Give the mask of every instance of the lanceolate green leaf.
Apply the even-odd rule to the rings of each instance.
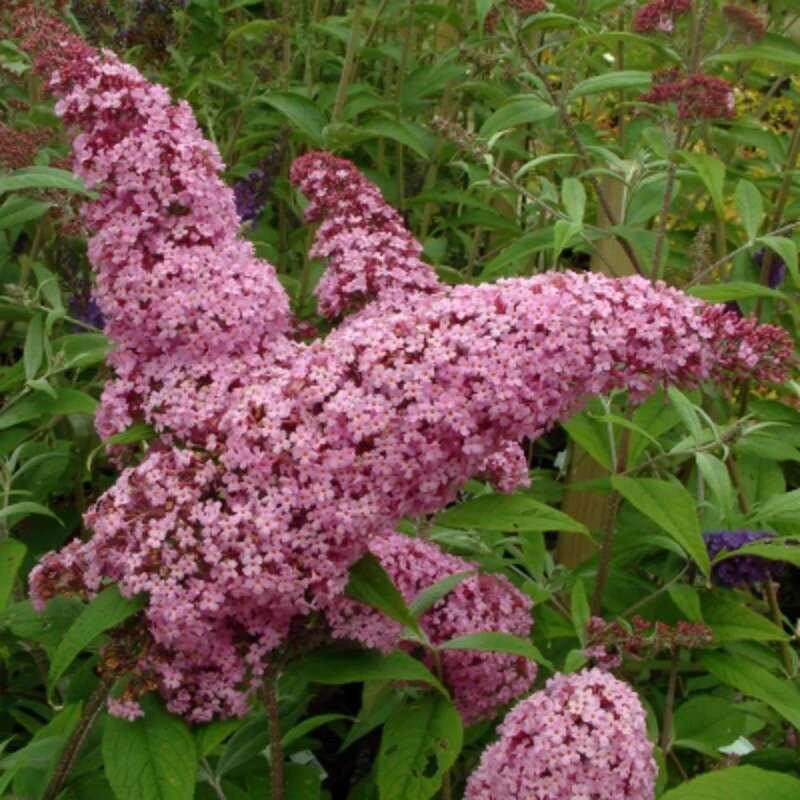
[[[740,219],[746,233],[748,241],[753,241],[757,235],[763,216],[763,198],[759,190],[749,181],[740,179],[735,190],[735,200]]]
[[[361,602],[380,611],[392,619],[413,630],[418,630],[418,623],[409,610],[401,594],[376,557],[368,551],[361,559],[351,566],[349,573],[349,580],[345,593],[350,598]]]
[[[386,656],[378,652],[356,649],[335,649],[317,651],[294,662],[287,667],[287,672],[312,682],[329,685],[335,685],[372,680],[390,680],[425,683],[446,695],[446,691],[438,679],[419,661],[402,651],[396,651]]]
[[[719,217],[724,217],[724,194],[725,166],[721,160],[715,156],[703,153],[682,151],[680,155],[697,173],[707,188],[716,212]]]
[[[786,237],[771,235],[765,235],[758,238],[757,242],[766,246],[775,253],[786,265],[790,273],[797,284],[798,280],[798,250],[797,246],[793,240]]]
[[[32,166],[16,170],[7,174],[0,176],[0,193],[31,189],[64,189],[74,193],[89,194],[81,180],[75,177],[71,173],[64,170],[46,166]]]
[[[519,125],[538,123],[551,118],[556,115],[556,109],[552,106],[541,101],[531,96],[513,100],[496,111],[485,121],[480,130],[480,135],[487,138],[500,131],[513,128]]]
[[[195,742],[186,724],[179,718],[168,713],[161,702],[151,694],[140,699],[145,716],[131,722],[115,717],[108,717],[105,723],[102,746],[103,758],[106,777],[118,800],[190,800],[194,796],[195,776],[197,768]]]
[[[11,196],[0,208],[0,230],[18,226],[43,216],[54,204],[35,200],[31,198],[22,196]]]
[[[461,749],[463,737],[463,729],[459,713],[446,698],[433,694],[427,694],[403,705],[389,717],[384,727],[377,764],[377,779],[379,800],[426,800],[434,795],[441,785],[443,775],[454,763]]]
[[[634,70],[623,70],[610,72],[585,79],[576,85],[568,96],[572,99],[608,91],[616,91],[624,89],[635,89],[642,91],[650,87],[652,83],[652,76],[650,72]]]
[[[17,573],[19,567],[25,555],[27,549],[23,543],[9,537],[0,539],[0,612],[4,611],[8,603]]]
[[[588,533],[585,526],[563,513],[532,498],[519,495],[490,494],[482,496],[447,509],[436,516],[436,524],[448,527],[502,531],[567,531],[579,533]]]
[[[707,575],[710,569],[710,565],[706,547],[702,538],[694,498],[682,485],[648,478],[632,478],[616,476],[612,478],[612,486],[639,511],[649,518],[672,537],[696,563],[701,571]]]
[[[101,591],[85,608],[66,633],[51,662],[48,677],[48,688],[50,692],[57,682],[80,652],[93,642],[101,633],[114,627],[145,606],[146,598],[143,594],[133,598],[125,598],[120,595],[118,587],[113,583]]]
[[[323,129],[326,123],[324,115],[318,106],[306,98],[289,92],[272,92],[263,96],[263,101],[277,110],[283,115],[318,146],[322,146],[323,140]]]
[[[466,634],[450,640],[439,646],[439,650],[473,650],[491,652],[501,652],[521,656],[529,660],[552,668],[551,662],[527,639],[510,634],[496,631]]]
[[[796,800],[800,795],[800,780],[793,776],[766,770],[751,766],[739,766],[722,770],[709,772],[680,785],[662,795],[660,800],[766,800]]]
[[[775,675],[764,668],[752,662],[725,652],[702,652],[698,657],[700,664],[717,679],[747,696],[763,701],[792,724],[796,728],[800,727],[800,690],[791,682]]]

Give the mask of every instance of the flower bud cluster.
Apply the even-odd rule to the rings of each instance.
[[[621,665],[623,653],[638,658],[652,658],[663,652],[682,648],[696,649],[708,646],[713,640],[713,631],[707,624],[682,620],[673,626],[660,622],[653,622],[636,615],[631,621],[630,628],[618,620],[607,622],[598,617],[592,617],[587,627],[587,646],[584,652],[586,656],[595,660],[599,666],[608,669],[615,669]]]
[[[742,555],[728,558],[713,565],[711,574],[714,583],[726,587],[751,586],[779,578],[787,566],[783,562],[771,560],[752,555]],[[751,543],[775,540],[775,535],[765,531],[735,530],[721,530],[703,534],[710,559],[714,559],[721,554],[734,551]]]

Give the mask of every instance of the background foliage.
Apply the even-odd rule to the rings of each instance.
[[[237,195],[244,233],[275,266],[299,316],[325,333],[312,293],[325,265],[307,258],[311,233],[302,221],[303,199],[288,183],[289,165],[304,151],[323,148],[353,160],[399,210],[443,280],[456,285],[567,268],[644,274],[798,332],[798,209],[800,5],[794,0],[745,7],[765,23],[765,32],[745,28],[715,3],[698,2],[668,30],[640,31],[631,2],[557,0],[536,14],[489,2],[261,2],[257,0],[77,0],[62,9],[72,27],[91,42],[112,48],[192,106],[207,136],[219,146]],[[563,427],[527,445],[532,487],[507,496],[471,481],[457,506],[403,525],[511,579],[535,601],[533,642],[479,635],[469,646],[518,652],[539,662],[540,676],[577,670],[602,643],[623,656],[617,672],[635,688],[646,706],[665,799],[796,797],[800,786],[798,653],[800,497],[800,386],[756,387],[746,383],[681,392],[670,388],[633,407],[624,392],[594,401]],[[239,798],[269,796],[268,710],[259,701],[247,717],[190,728],[150,698],[144,718],[129,724],[103,711],[107,687],[93,671],[107,630],[135,622],[138,606],[109,588],[88,605],[62,597],[37,614],[26,599],[26,576],[41,554],[87,534],[80,515],[113,481],[116,471],[91,426],[109,346],[95,305],[78,208],[84,187],[66,171],[67,140],[22,51],[8,37],[1,40],[0,267],[4,292],[0,306],[0,459],[0,797]],[[315,652],[288,666],[278,684],[286,798],[415,799],[460,794],[495,724],[464,729],[446,697],[418,690],[421,665],[403,653],[385,660],[355,650]],[[727,587],[714,580],[703,531],[763,529],[779,537],[748,550],[787,566],[779,580]],[[658,88],[699,72],[728,82],[732,95],[705,94],[690,108]],[[376,576],[361,569],[354,588],[395,618],[412,619]],[[430,770],[427,759],[441,736],[454,748]],[[634,652],[625,643],[637,616],[647,643]],[[146,442],[148,429],[134,426],[115,443]]]

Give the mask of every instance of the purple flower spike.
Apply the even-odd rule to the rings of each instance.
[[[748,586],[779,578],[785,568],[785,564],[756,556],[743,555],[733,557],[720,562],[712,567],[712,580],[718,585],[726,587]],[[736,530],[711,532],[703,534],[709,556],[712,560],[722,552],[731,552],[753,542],[775,539],[774,534],[763,531]]]

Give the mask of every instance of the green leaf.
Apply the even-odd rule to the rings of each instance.
[[[748,242],[752,241],[756,238],[763,216],[763,197],[755,185],[746,180],[740,180],[737,184],[734,197],[739,216],[746,233]]]
[[[586,631],[587,626],[591,613],[589,603],[583,582],[579,578],[572,587],[570,607],[573,624],[577,635],[582,644],[585,643]]]
[[[560,219],[553,224],[553,257],[555,261],[578,233],[580,233],[582,227],[581,223]]]
[[[608,471],[612,471],[613,467],[609,441],[606,426],[595,421],[586,411],[573,416],[567,421],[563,425],[570,438],[588,452],[590,456]]]
[[[715,156],[703,153],[682,151],[680,155],[697,173],[707,188],[718,217],[724,218],[724,194],[725,166],[721,160]]]
[[[419,619],[423,614],[456,587],[461,582],[475,574],[477,570],[470,570],[453,574],[421,590],[409,605],[409,610],[415,619]]]
[[[687,294],[713,303],[717,303],[756,297],[768,297],[781,298],[782,294],[766,286],[751,282],[739,281],[731,281],[723,283],[693,286],[687,290]]]
[[[406,120],[398,119],[379,118],[364,122],[358,129],[373,136],[388,138],[401,144],[412,150],[425,160],[430,158],[433,140],[429,138],[421,127]]]
[[[569,93],[570,100],[603,92],[630,89],[644,90],[650,88],[652,84],[652,77],[650,72],[634,70],[623,70],[610,72],[588,78],[578,83]]]
[[[756,239],[757,243],[763,244],[769,248],[779,256],[785,263],[796,284],[800,282],[800,278],[798,278],[798,250],[797,246],[793,240],[785,237],[770,235],[765,235]]]
[[[85,606],[75,597],[55,597],[48,601],[43,611],[34,610],[30,600],[10,604],[0,619],[3,628],[8,628],[14,636],[27,641],[32,641],[41,645],[50,656],[56,651],[66,631]]]
[[[26,553],[27,549],[23,543],[9,537],[0,539],[0,612],[4,611],[9,601],[18,569]]]
[[[87,647],[101,634],[107,630],[116,626],[146,605],[146,595],[138,595],[133,598],[125,598],[120,595],[117,585],[113,584],[103,589],[86,607],[67,631],[51,662],[48,677],[48,692],[52,691],[58,681],[81,651]]]
[[[680,390],[675,387],[670,386],[668,389],[668,396],[677,413],[697,444],[702,443],[703,434],[697,408]]]
[[[704,452],[699,452],[694,456],[699,471],[707,485],[716,499],[721,512],[724,517],[731,507],[734,499],[734,492],[729,473],[724,463],[717,457]]]
[[[30,381],[34,379],[42,363],[44,352],[44,314],[40,312],[36,312],[32,317],[28,326],[24,347],[23,356],[24,373],[26,381]]]
[[[238,38],[247,38],[262,39],[280,28],[280,24],[275,20],[256,19],[242,25],[232,30],[226,38],[226,42],[230,42]]]
[[[710,565],[706,547],[701,535],[694,498],[682,485],[648,478],[632,478],[615,475],[611,480],[613,488],[638,510],[650,519],[673,538],[695,562],[704,575],[709,575]]]
[[[465,634],[454,638],[438,646],[438,650],[473,650],[489,652],[500,652],[520,656],[537,663],[550,667],[550,663],[528,639],[503,632],[493,631]]]
[[[487,494],[446,509],[437,515],[435,524],[462,529],[477,529],[497,531],[565,531],[588,534],[587,527],[561,512],[528,496],[520,495]]]
[[[359,649],[332,649],[323,651],[318,651],[303,657],[289,665],[286,672],[309,681],[326,685],[336,685],[373,680],[388,680],[422,682],[432,686],[445,695],[446,691],[438,679],[421,663],[403,651],[396,651],[386,656],[374,651]]]
[[[64,311],[64,305],[59,286],[58,277],[38,262],[34,262],[32,268],[37,281],[38,291],[41,296],[52,309]]]
[[[56,388],[56,398],[40,393],[27,395],[4,409],[0,416],[0,429],[4,429],[21,423],[31,421],[45,415],[52,416],[74,413],[82,413],[93,414],[98,404],[97,400],[82,391],[65,387]]]
[[[745,732],[747,715],[725,698],[708,695],[691,698],[677,707],[674,714],[673,721],[675,738],[674,745],[714,753],[716,749],[730,744]]]
[[[800,515],[800,489],[797,489],[781,495],[770,497],[756,509],[753,516],[762,521],[775,523],[796,521]]]
[[[0,509],[0,520],[19,514],[47,516],[58,521],[61,526],[63,524],[60,519],[48,508],[38,503],[30,501],[22,501]]]
[[[789,67],[796,68],[800,67],[800,53],[795,49],[786,48],[769,44],[756,44],[754,45],[738,45],[727,52],[708,56],[705,60],[709,62],[728,63],[735,63],[743,61],[765,61],[774,62],[784,68]]]
[[[660,800],[765,800],[796,800],[800,793],[800,780],[792,776],[749,766],[739,766],[705,773],[662,794]]]
[[[16,170],[0,176],[0,193],[31,189],[64,189],[76,193],[87,195],[92,195],[85,187],[82,181],[67,171],[47,166],[32,166]]]
[[[287,748],[310,732],[331,722],[346,719],[353,719],[347,715],[336,713],[329,713],[315,716],[302,721],[285,733],[281,739],[281,743],[284,748]]]
[[[325,117],[319,106],[302,96],[288,92],[272,92],[262,97],[262,100],[282,114],[317,145],[321,147],[323,142],[323,129],[326,123]]]
[[[496,110],[482,125],[480,131],[480,137],[488,138],[501,131],[524,125],[536,123],[552,118],[556,113],[556,108],[532,96],[513,99],[507,104]]]
[[[125,430],[111,436],[105,440],[105,444],[110,445],[129,444],[134,443],[151,441],[156,435],[154,428],[150,424],[143,422],[136,422]]]
[[[750,555],[800,566],[800,545],[780,540],[772,542],[755,542],[733,551],[723,552],[714,559],[715,563],[737,556]]]
[[[105,774],[118,800],[190,800],[194,796],[195,776],[197,768],[195,742],[186,724],[177,717],[170,715],[153,695],[146,695],[140,700],[145,716],[131,722],[111,716],[106,719],[103,734],[102,749]]]
[[[49,203],[22,196],[10,196],[0,208],[0,230],[6,229],[22,225],[27,222],[43,216],[54,204]]]
[[[702,652],[698,654],[699,663],[717,679],[745,695],[763,701],[795,727],[800,727],[800,691],[797,686],[782,677],[778,677],[764,668],[752,662],[725,652]]]
[[[376,769],[379,800],[426,800],[434,795],[441,785],[443,775],[453,765],[461,750],[463,738],[463,729],[460,714],[447,699],[437,695],[427,694],[401,706],[385,722]]]
[[[770,620],[746,606],[739,601],[730,599],[727,595],[704,594],[701,598],[703,621],[713,628],[715,642],[734,641],[788,641],[790,637]]]
[[[367,552],[349,569],[349,579],[345,592],[346,596],[378,610],[406,627],[419,632],[419,626],[416,619],[411,613],[398,589],[379,561],[371,552]]]

